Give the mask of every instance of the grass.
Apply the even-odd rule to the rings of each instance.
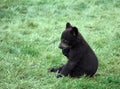
[[[120,0],[70,0],[72,1],[66,0],[1,0],[0,3],[0,89],[119,89],[120,85]],[[54,66],[58,66],[66,62],[66,58],[62,54],[60,49],[58,49],[58,45],[60,41],[60,37],[62,32],[65,28],[66,21],[76,26],[80,29],[79,30],[95,52],[99,60],[99,67],[96,75],[99,74],[99,76],[95,76],[91,78],[82,77],[78,79],[72,79],[67,77],[63,78],[56,79],[56,74],[48,72],[48,68],[50,68]]]

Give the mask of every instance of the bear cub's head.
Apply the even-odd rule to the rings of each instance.
[[[77,27],[72,26],[70,23],[66,23],[66,28],[63,32],[61,36],[61,41],[59,45],[59,48],[62,49],[67,49],[72,47],[75,46],[75,45],[78,41],[78,37],[79,33]]]

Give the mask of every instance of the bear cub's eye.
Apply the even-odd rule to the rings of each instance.
[[[63,39],[62,38],[62,42],[65,43],[69,43],[67,40]]]

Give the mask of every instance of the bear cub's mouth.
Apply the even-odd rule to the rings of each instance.
[[[63,50],[66,49],[70,48],[72,46],[68,45],[69,43],[70,42],[64,39],[61,39],[61,43],[59,44],[59,48]]]

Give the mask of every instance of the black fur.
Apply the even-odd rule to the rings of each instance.
[[[50,72],[57,72],[57,70],[59,74],[58,74],[57,78],[64,76],[77,77],[79,77],[85,74],[86,75],[91,77],[92,76],[96,73],[98,66],[98,62],[97,58],[95,54],[91,48],[88,44],[84,39],[80,33],[79,33],[77,28],[72,26],[70,23],[67,23],[66,25],[66,29],[67,30],[63,31],[61,38],[61,42],[59,46],[59,48],[63,49],[62,50],[62,53],[66,56],[68,60],[66,64],[60,67],[56,68],[51,68]]]

